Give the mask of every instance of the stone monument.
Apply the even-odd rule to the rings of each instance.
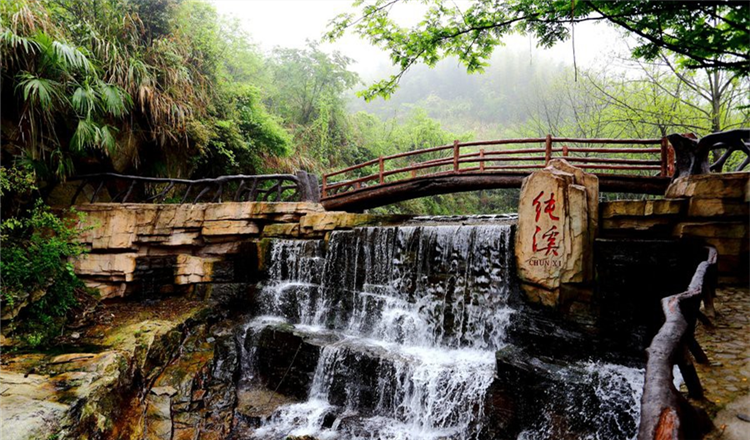
[[[519,215],[515,250],[518,273],[523,289],[532,301],[556,307],[561,305],[561,296],[573,296],[572,301],[581,296],[590,296],[588,287],[593,278],[593,244],[598,228],[598,178],[571,165],[566,160],[554,159],[544,169],[533,173],[524,180],[521,190],[518,214]]]

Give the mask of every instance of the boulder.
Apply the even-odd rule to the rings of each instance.
[[[117,209],[110,205],[106,205],[100,210],[91,210],[86,212],[87,215],[85,224],[79,225],[81,232],[80,240],[84,243],[90,244],[93,249],[130,249],[134,248],[133,242],[136,230],[136,211]]]
[[[136,253],[101,254],[91,253],[82,255],[74,261],[74,267],[77,274],[88,276],[94,276],[108,278],[121,281],[132,281],[132,277],[136,267]]]
[[[175,271],[175,284],[179,285],[197,283],[204,283],[212,280],[213,264],[218,260],[215,258],[205,258],[182,254],[177,256]]]
[[[2,304],[1,320],[11,320],[16,318],[22,309],[42,298],[46,294],[47,288],[45,287],[31,292],[27,291],[19,291],[12,302],[4,300]]]
[[[213,220],[204,222],[201,234],[206,237],[210,236],[231,235],[254,235],[259,234],[260,230],[257,224],[251,221],[242,219],[236,220]]]
[[[637,412],[631,411],[638,399],[622,373],[580,363],[570,363],[549,357],[532,355],[511,344],[496,352],[496,378],[487,393],[487,406],[484,410],[488,417],[483,438],[516,438],[524,430],[526,435],[536,439],[562,439],[585,438],[595,435],[605,438],[634,437],[638,428]],[[571,412],[569,408],[582,408],[577,412]]]
[[[294,238],[299,237],[300,233],[300,225],[293,223],[272,223],[264,226],[262,233],[263,237],[274,238]]]
[[[602,203],[601,208],[601,217],[604,219],[608,219],[626,216],[643,216],[645,213],[645,202],[636,200],[616,200]]]
[[[324,343],[294,330],[290,325],[266,326],[257,333],[248,332],[245,342],[246,349],[250,350],[254,348],[257,361],[256,367],[260,382],[267,388],[278,392],[284,395],[302,399],[307,397]],[[293,361],[294,368],[288,368]]]
[[[584,173],[563,161],[551,161],[549,167],[535,173],[524,179],[519,205],[519,216],[515,250],[519,277],[524,282],[557,294],[557,289],[564,283],[585,283],[591,281],[593,274],[592,247],[598,225],[598,181],[594,176],[586,177]],[[545,304],[555,303],[549,295],[535,295]]]
[[[747,222],[736,221],[734,222],[684,222],[677,225],[673,235],[677,237],[702,237],[725,238],[743,238],[747,241],[749,227]]]
[[[572,165],[563,159],[553,159],[548,163],[551,167],[573,174],[575,183],[582,186],[586,189],[586,201],[588,209],[588,230],[593,232],[592,238],[598,233],[599,213],[599,189],[598,178],[596,175],[584,172],[583,170]]]

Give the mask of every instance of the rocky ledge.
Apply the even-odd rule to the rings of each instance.
[[[233,359],[234,343],[225,321],[219,326],[219,316],[210,309],[207,302],[172,297],[156,301],[102,305],[97,323],[78,334],[74,344],[57,348],[57,353],[24,353],[4,350],[0,375],[0,417],[4,440],[66,438],[171,438],[162,434],[181,422],[181,414],[189,413],[191,417],[200,417],[204,423],[190,423],[191,428],[215,432],[214,438],[222,438],[225,428],[221,414],[223,409],[233,407],[234,388],[217,386],[210,378],[234,373],[237,365],[224,361]]]

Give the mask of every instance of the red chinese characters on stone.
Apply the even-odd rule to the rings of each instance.
[[[551,193],[550,197],[544,203],[544,213],[548,215],[550,219],[554,221],[558,221],[559,217],[555,216],[553,213],[555,209],[555,204],[554,193]],[[540,200],[544,194],[544,191],[541,191],[538,196],[534,198],[533,203],[535,208],[536,214],[535,222],[539,222],[540,217],[542,209]]]
[[[541,243],[546,244],[545,248],[540,246],[537,241],[537,234],[542,231],[542,227],[536,226],[533,238],[533,250],[535,253],[540,252],[545,252],[545,256],[549,256],[551,252],[555,256],[559,255],[557,251],[559,249],[559,245],[557,242],[557,236],[560,234],[557,230],[557,226],[553,225],[552,227],[542,234],[541,239],[542,237]]]
[[[547,215],[552,222],[559,221],[559,217],[554,215],[555,205],[554,193],[551,193],[547,200],[541,201],[545,191],[541,191],[533,201],[536,213],[535,222],[537,223],[533,237],[532,244],[534,253],[543,252],[545,256],[553,255],[558,256],[558,251],[559,247],[558,238],[559,233],[557,225],[553,225],[544,232],[538,237],[539,233],[544,230],[538,224],[542,212]]]

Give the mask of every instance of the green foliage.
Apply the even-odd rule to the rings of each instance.
[[[47,343],[59,330],[69,309],[76,304],[75,293],[83,288],[82,282],[76,277],[69,259],[79,257],[86,249],[76,241],[79,235],[76,225],[82,214],[72,211],[62,218],[55,214],[39,199],[24,215],[4,217],[0,226],[0,244],[2,248],[2,259],[0,263],[0,274],[2,278],[1,295],[3,312],[22,303],[31,303],[22,313],[22,317],[14,323],[29,345],[34,346]],[[33,175],[26,169],[0,167],[0,184],[4,201],[35,190]]]
[[[277,117],[270,115],[261,101],[259,91],[251,86],[237,86],[224,90],[221,99],[222,106],[220,114],[227,119],[214,119],[212,127],[208,128],[208,133],[204,134],[205,146],[196,160],[195,176],[216,176],[224,174],[251,174],[262,168],[261,159],[268,156],[287,156],[291,147],[291,138]]]
[[[306,169],[317,171],[337,166],[342,163],[342,146],[346,146],[349,126],[343,93],[359,82],[358,75],[347,69],[352,60],[336,52],[328,54],[319,49],[317,43],[309,43],[305,49],[275,49],[269,64],[272,77],[272,85],[266,99],[269,109],[280,117],[293,134],[293,142],[297,151],[287,160],[272,160],[267,163],[270,167],[287,171],[298,169]]]
[[[324,100],[340,101],[342,93],[359,82],[358,76],[346,68],[353,61],[337,52],[327,54],[319,49],[316,43],[308,43],[308,47],[304,49],[276,49],[273,54],[273,72],[277,93],[272,98],[272,108],[290,122],[301,125],[306,125],[318,117]]]
[[[290,140],[284,128],[265,109],[262,98],[253,85],[257,81],[264,86],[271,81],[262,61],[236,23],[221,19],[211,5],[202,1],[157,0],[21,0],[17,2],[2,0],[0,4],[0,53],[7,62],[2,65],[4,122],[2,138],[4,153],[33,163],[43,181],[61,180],[74,173],[77,165],[97,163],[100,170],[131,172],[140,167],[143,174],[193,175],[200,178],[202,170],[215,174],[237,171],[256,172],[265,157],[288,154]],[[209,167],[200,167],[218,157],[222,160]],[[225,126],[238,126],[237,131],[225,130]]]
[[[25,163],[14,166],[0,166],[0,196],[2,212],[0,218],[4,220],[22,216],[26,211],[29,206],[32,206],[38,196],[38,189],[36,183],[36,178],[32,168],[28,163]]]
[[[391,15],[399,4],[411,3],[410,0],[378,0],[373,3],[356,1],[357,13],[342,14],[334,20],[326,38],[333,41],[350,31],[389,52],[391,60],[399,69],[397,73],[372,85],[361,95],[369,100],[379,96],[387,97],[393,94],[403,73],[419,62],[433,67],[442,58],[455,57],[471,72],[483,72],[495,47],[501,44],[503,37],[517,30],[535,35],[541,46],[548,47],[570,38],[570,22],[602,20],[623,28],[638,38],[639,42],[633,49],[633,57],[653,60],[664,50],[677,54],[683,66],[691,68],[711,68],[731,71],[744,76],[750,75],[750,16],[747,12],[747,5],[741,2],[667,2],[610,0],[596,1],[518,0],[503,2],[476,0],[467,5],[437,0],[430,0],[422,21],[410,28],[401,27]]]

